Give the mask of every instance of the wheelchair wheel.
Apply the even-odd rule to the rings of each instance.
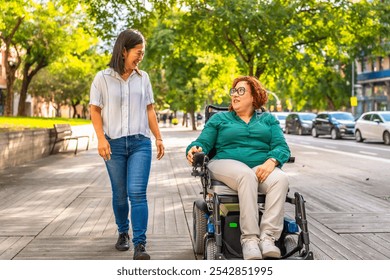
[[[205,250],[204,259],[209,260],[215,260],[216,258],[217,247],[215,239],[213,237],[211,238],[206,238],[205,245]]]
[[[194,203],[193,208],[193,231],[194,247],[195,253],[199,254],[203,254],[204,248],[204,237],[206,233],[207,227],[207,221],[206,214],[203,210],[199,209],[196,205],[196,203]]]
[[[286,251],[286,253],[290,252],[297,247],[297,241],[294,237],[293,235],[287,235],[284,240],[284,244]],[[292,255],[293,256],[298,256],[299,254],[299,252],[297,252]]]

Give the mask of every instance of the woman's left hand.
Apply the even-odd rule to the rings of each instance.
[[[165,148],[163,144],[163,141],[160,139],[156,139],[157,155],[157,159],[159,160],[164,156],[165,152]]]
[[[263,183],[276,167],[274,162],[272,160],[268,160],[265,162],[257,168],[256,173],[256,175],[260,183]]]

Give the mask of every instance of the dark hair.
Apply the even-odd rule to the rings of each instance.
[[[145,40],[144,37],[140,31],[133,29],[128,29],[121,32],[118,36],[114,45],[113,50],[112,56],[108,66],[112,68],[121,75],[125,72],[125,67],[124,63],[123,50],[128,51],[134,47],[139,44],[145,44]]]
[[[233,87],[234,89],[238,82],[242,81],[246,81],[248,85],[249,85],[251,89],[251,93],[254,99],[253,101],[253,105],[255,109],[256,110],[261,108],[266,103],[268,99],[268,95],[265,88],[264,87],[256,77],[250,76],[240,76],[242,77],[237,77],[233,82],[232,89]],[[233,111],[233,108],[231,103],[229,106],[229,111]]]

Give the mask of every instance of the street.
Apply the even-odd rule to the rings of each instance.
[[[322,136],[315,138],[309,135],[300,136],[296,135],[285,135],[286,139],[288,140],[289,144],[306,145],[314,147],[321,148],[331,151],[338,151],[369,156],[377,158],[390,159],[390,146],[385,145],[380,142],[370,141],[358,143],[354,138],[344,138],[336,140],[332,140],[330,137]]]
[[[390,216],[388,215],[390,207],[390,148],[382,143],[358,143],[353,139],[345,139],[335,140],[325,137],[314,138],[310,136],[285,135],[293,155],[296,159],[294,163],[285,165],[283,169],[289,174],[290,184],[290,193],[298,191],[303,195],[306,201],[306,210],[308,215],[310,236],[314,249],[315,259],[356,259],[389,259],[390,247]]]
[[[324,136],[317,138],[311,136],[285,135],[286,139],[296,162],[283,165],[283,170],[288,174],[290,183],[290,195],[297,191],[302,194],[306,202],[306,211],[308,219],[311,245],[315,259],[390,259],[390,253],[390,151],[390,147],[378,142],[357,143],[353,138],[334,140]],[[286,206],[286,213],[294,218],[294,207]]]
[[[306,185],[310,177],[315,178],[311,185],[313,187],[331,185],[335,184],[341,186],[345,185],[351,188],[367,192],[378,197],[387,199],[390,195],[390,148],[382,143],[359,143],[352,139],[345,139],[335,140],[325,137],[314,138],[310,136],[284,135],[286,138],[292,151],[292,155],[296,157],[296,163],[285,165],[285,171],[305,172],[304,178],[296,178],[299,185]]]
[[[131,255],[115,250],[116,231],[110,203],[111,194],[107,175],[104,169],[104,164],[98,157],[95,145],[89,151],[61,153],[15,168],[10,168],[0,173],[0,224],[5,226],[0,227],[0,259],[128,259]],[[290,195],[297,191],[304,196],[310,236],[310,247],[316,260],[372,260],[390,259],[390,171],[389,147],[379,143],[359,143],[351,139],[332,140],[325,137],[315,138],[309,136],[285,135],[296,162],[283,165],[283,170],[288,174],[290,183]],[[162,128],[167,154],[159,162],[154,156],[148,191],[150,217],[148,228],[148,248],[154,260],[190,260],[203,258],[195,255],[192,248],[193,202],[201,197],[200,179],[190,176],[191,168],[185,159],[185,149],[201,132],[179,127]],[[293,206],[286,203],[286,214],[291,217],[295,215]]]

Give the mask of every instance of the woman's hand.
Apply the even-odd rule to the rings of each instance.
[[[263,183],[276,167],[276,163],[273,161],[269,159],[268,160],[258,167],[256,171],[256,175],[260,183]]]
[[[164,156],[165,152],[165,148],[163,144],[163,140],[161,139],[156,139],[157,156],[158,161],[159,160]]]
[[[194,147],[191,147],[187,154],[187,159],[190,165],[192,165],[193,161],[194,153],[198,152],[202,152],[202,148],[200,147],[192,146]]]
[[[101,137],[103,138],[98,139],[98,152],[101,157],[106,161],[110,160],[111,158],[111,150],[110,145],[106,138],[105,137]]]

